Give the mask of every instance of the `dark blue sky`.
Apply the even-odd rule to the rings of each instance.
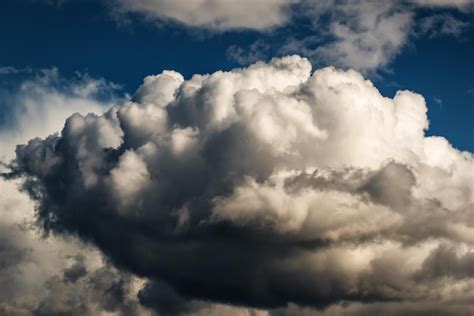
[[[43,1],[23,1],[3,0],[0,5],[0,36],[2,43],[0,51],[0,66],[12,66],[16,68],[30,67],[34,69],[56,67],[65,76],[71,76],[77,71],[86,72],[95,77],[101,77],[122,85],[124,92],[133,93],[146,75],[160,72],[164,69],[171,69],[181,72],[186,78],[195,73],[206,73],[221,69],[230,69],[240,66],[228,57],[227,50],[232,45],[247,46],[258,39],[269,39],[273,42],[283,41],[291,30],[263,34],[255,31],[234,31],[219,33],[192,29],[174,24],[163,24],[158,27],[155,23],[134,17],[124,24],[119,24],[110,12],[109,2],[91,1],[67,1],[61,6],[51,5]],[[367,74],[385,96],[393,97],[397,89],[408,89],[422,94],[427,100],[431,125],[428,135],[443,135],[458,149],[474,151],[474,61],[474,28],[471,23],[460,36],[439,35],[432,38],[428,36],[413,37],[388,66],[374,74]],[[473,16],[470,12],[459,14],[459,18],[469,22]]]

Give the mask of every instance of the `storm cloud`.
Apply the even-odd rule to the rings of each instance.
[[[290,56],[230,71],[194,76],[187,81],[174,70],[147,77],[132,99],[112,108],[102,115],[71,115],[60,134],[30,140],[26,145],[18,146],[8,176],[25,178],[23,187],[37,203],[37,221],[47,232],[79,238],[98,247],[118,269],[149,280],[138,295],[140,302],[164,314],[186,314],[209,308],[209,303],[274,310],[296,305],[319,309],[354,303],[382,304],[415,304],[415,310],[433,310],[433,300],[457,312],[467,311],[474,297],[473,260],[474,228],[473,203],[473,155],[455,150],[445,138],[424,135],[428,126],[427,109],[423,96],[410,91],[400,91],[392,98],[382,96],[372,83],[355,71],[344,71],[329,67],[312,71],[309,61],[298,56]],[[84,279],[88,272],[78,256],[71,267],[63,273],[61,285]],[[0,251],[10,251],[7,239],[0,247]]]

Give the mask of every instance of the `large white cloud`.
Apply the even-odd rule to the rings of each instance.
[[[38,219],[48,231],[74,234],[97,245],[115,264],[151,280],[138,294],[142,303],[164,313],[196,313],[208,309],[218,310],[223,307],[203,302],[226,303],[270,309],[277,314],[290,303],[315,307],[332,306],[328,313],[339,314],[335,303],[354,302],[348,309],[354,314],[381,309],[387,311],[433,311],[440,303],[453,314],[467,311],[474,294],[474,275],[470,267],[474,244],[473,187],[472,174],[474,163],[472,153],[456,151],[443,137],[427,137],[424,133],[429,126],[424,98],[415,92],[400,91],[392,98],[382,96],[372,83],[355,71],[344,71],[329,67],[312,72],[309,61],[298,56],[289,56],[241,69],[194,76],[187,81],[171,70],[146,78],[132,100],[112,108],[103,115],[74,115],[68,118],[60,135],[34,140],[18,148],[12,175],[27,175],[25,188],[38,203]],[[357,304],[364,302],[375,302],[364,309]],[[387,302],[401,301],[398,309]]]

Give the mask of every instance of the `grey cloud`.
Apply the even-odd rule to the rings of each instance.
[[[45,287],[47,294],[40,302],[33,312],[36,315],[92,315],[97,314],[103,311],[108,312],[116,312],[120,315],[139,315],[139,309],[136,302],[132,301],[126,297],[128,291],[129,281],[127,277],[110,267],[105,267],[83,276],[81,283],[74,282],[72,283],[68,280],[63,280],[58,276],[54,276],[46,282]]]
[[[331,190],[366,195],[375,202],[386,205],[392,209],[402,211],[410,206],[412,199],[411,189],[416,183],[416,178],[410,169],[401,163],[389,162],[376,171],[372,171],[361,169],[353,169],[347,168],[341,171],[338,170],[324,171],[315,170],[312,174],[303,173],[294,177],[290,177],[285,180],[285,188],[290,191],[301,190],[309,186],[317,190]]]
[[[63,276],[64,281],[71,282],[75,282],[79,279],[87,274],[87,269],[85,264],[85,260],[84,256],[80,255],[76,255],[78,256],[73,257],[74,261],[74,264],[69,268],[64,271]]]
[[[2,227],[2,231],[0,234],[1,238],[0,239],[0,268],[3,270],[16,266],[16,265],[27,257],[28,249],[23,249],[17,246],[14,240],[15,236],[14,235],[10,235],[8,227]]]
[[[472,6],[472,2],[468,0],[414,0],[413,2],[421,6],[424,6],[434,8],[455,8],[460,10],[464,10],[468,9]]]
[[[393,302],[366,304],[357,303],[345,305],[335,305],[323,311],[319,311],[306,308],[299,308],[293,305],[286,309],[283,309],[271,311],[270,315],[275,316],[348,316],[383,315],[395,316],[399,315],[414,316],[441,316],[450,315],[457,316],[466,315],[469,311],[464,304],[448,304],[444,302],[431,301],[426,303],[400,302]]]
[[[436,14],[423,18],[420,22],[419,27],[418,36],[426,35],[431,38],[441,36],[458,36],[462,35],[465,30],[470,26],[470,23],[457,18],[452,15],[448,14]]]
[[[420,270],[416,274],[416,278],[421,279],[427,278],[429,279],[445,277],[450,277],[462,279],[465,278],[470,278],[474,277],[474,253],[470,251],[464,254],[458,255],[456,247],[452,246],[453,245],[442,244],[432,251],[430,255],[424,260]]]
[[[187,315],[199,312],[203,308],[207,307],[207,303],[185,298],[177,293],[175,290],[164,282],[159,280],[149,281],[139,293],[140,302],[146,306],[153,308],[156,310],[159,315]]]
[[[15,293],[9,298],[0,297],[0,314],[13,316],[26,315],[98,315],[105,312],[115,313],[117,315],[148,315],[150,312],[140,305],[132,288],[133,278],[109,266],[98,268],[87,271],[84,262],[81,262],[81,255],[77,255],[75,260],[79,260],[70,267],[62,271],[63,276],[59,273],[48,278],[36,292],[32,289],[34,296],[30,295],[27,290]],[[7,285],[9,283],[1,283]]]
[[[403,211],[403,209],[409,207],[412,199],[411,189],[416,183],[416,179],[413,173],[405,166],[394,163],[389,164],[378,172],[371,176],[361,188],[361,190],[368,193],[377,202],[387,205],[393,209]]]
[[[294,1],[288,0],[260,1],[255,1],[243,0],[238,2],[230,1],[203,1],[190,3],[187,1],[178,0],[174,1],[160,0],[156,1],[144,0],[137,1],[123,0],[116,0],[115,4],[120,12],[131,13],[140,13],[154,20],[161,20],[175,22],[189,26],[221,31],[236,29],[252,29],[263,30],[282,25],[287,22],[289,15],[287,8]]]
[[[138,279],[103,263],[99,255],[89,248],[82,245],[74,238],[69,237],[64,240],[54,236],[44,237],[33,223],[33,205],[19,191],[9,192],[16,189],[15,186],[2,181],[0,210],[2,217],[0,225],[0,301],[0,314],[9,316],[36,315],[98,315],[104,312],[112,312],[118,315],[152,315],[144,307],[140,305],[136,296],[141,285],[135,285]]]
[[[235,61],[241,65],[247,65],[258,61],[267,59],[268,53],[271,47],[270,45],[261,40],[260,41],[256,41],[250,45],[248,49],[244,49],[239,46],[235,45],[230,46],[227,50],[226,54],[229,59]]]

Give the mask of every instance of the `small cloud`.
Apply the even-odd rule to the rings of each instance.
[[[239,46],[235,45],[230,46],[227,50],[227,57],[231,60],[235,61],[240,65],[247,65],[253,63],[257,61],[264,60],[268,58],[268,52],[271,46],[267,44],[260,40],[258,40],[250,45],[248,49],[244,49]]]
[[[32,71],[32,69],[28,67],[23,68],[19,68],[12,66],[0,66],[0,75],[5,75],[24,74],[31,73]]]
[[[428,36],[429,38],[433,38],[441,36],[452,36],[457,37],[464,33],[470,25],[470,23],[457,18],[450,14],[437,14],[435,15],[428,16],[420,20],[418,28],[416,32],[418,36]]]
[[[293,0],[279,0],[269,1],[265,0],[243,1],[193,1],[181,0],[167,1],[145,0],[138,1],[130,0],[116,0],[115,12],[141,14],[155,21],[180,23],[186,26],[218,31],[246,29],[255,30],[266,30],[283,25],[289,21],[289,11],[288,9]]]

